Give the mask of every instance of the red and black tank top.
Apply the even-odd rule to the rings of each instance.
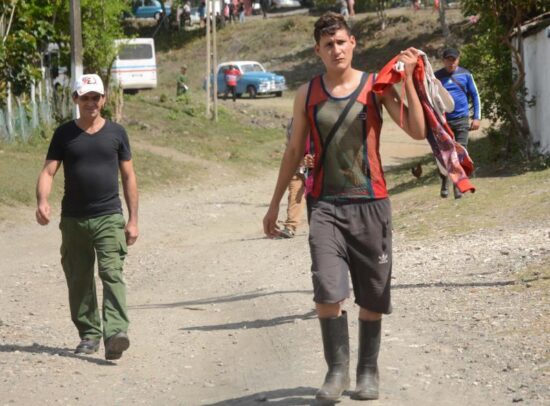
[[[322,166],[316,158],[315,162],[312,196],[322,200],[382,199],[388,196],[379,150],[380,132],[382,124],[381,110],[372,91],[375,75],[370,74],[348,114],[336,132],[326,151],[323,151],[324,142],[332,127],[349,101],[350,96],[341,98],[333,97],[326,89],[321,75],[310,81],[306,102],[306,110],[310,127],[312,153],[317,157],[325,154]]]

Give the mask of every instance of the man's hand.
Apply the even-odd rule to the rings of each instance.
[[[304,162],[304,166],[308,168],[314,168],[314,155],[310,154],[306,154],[304,157],[303,162]]]
[[[277,220],[279,208],[278,206],[274,207],[270,206],[263,220],[264,234],[269,238],[275,238],[279,236],[280,232],[277,226]]]
[[[49,203],[46,201],[47,202],[39,203],[35,213],[37,222],[41,225],[45,225],[49,224],[50,220],[51,209]]]
[[[128,246],[133,245],[136,241],[138,237],[139,233],[137,224],[132,223],[128,222],[126,226],[124,231],[125,231],[126,242]]]
[[[405,72],[407,77],[412,77],[415,68],[417,63],[419,51],[415,48],[411,47],[404,51],[401,51],[399,61],[405,63]]]
[[[480,120],[474,119],[471,124],[470,127],[470,131],[475,131],[479,129],[480,127]]]

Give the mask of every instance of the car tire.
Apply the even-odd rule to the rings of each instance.
[[[249,85],[246,90],[247,90],[247,95],[248,93],[249,98],[253,99],[256,98],[257,94],[257,90],[256,89],[253,85]]]
[[[275,96],[278,97],[282,97],[283,93],[282,91],[278,91],[280,92],[275,92]]]

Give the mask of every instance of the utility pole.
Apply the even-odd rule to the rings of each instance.
[[[81,20],[80,0],[70,0],[70,23],[71,45],[71,88],[73,88],[76,79],[83,74],[82,57],[82,43]],[[79,117],[79,112],[76,103],[73,108],[73,116],[75,119]]]
[[[213,69],[214,73],[213,90],[213,97],[214,113],[213,117],[214,121],[218,122],[218,99],[217,97],[218,93],[217,62],[217,20],[215,2],[218,0],[208,0],[212,1],[213,11],[212,10],[213,20],[212,40],[213,54]]]
[[[206,31],[206,117],[211,119],[211,91],[212,71],[211,67],[210,30],[210,0],[206,0],[206,28],[205,26]],[[214,82],[218,79],[214,77]]]

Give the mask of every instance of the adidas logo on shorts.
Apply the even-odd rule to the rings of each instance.
[[[388,255],[385,253],[381,254],[383,255],[378,256],[379,264],[384,264],[388,263]]]

